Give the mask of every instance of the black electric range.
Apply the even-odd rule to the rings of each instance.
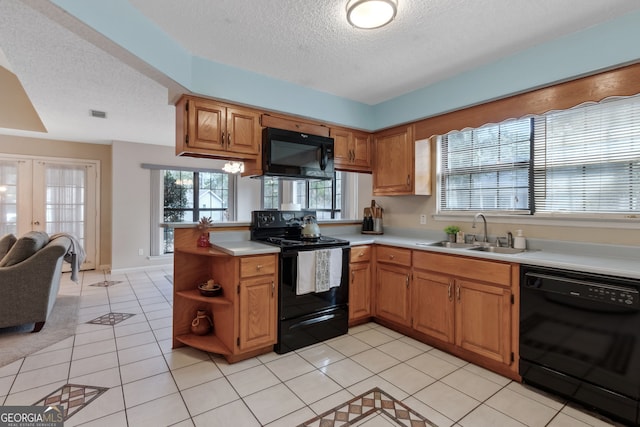
[[[349,258],[350,252],[350,242],[343,239],[326,236],[310,239],[302,237],[302,219],[307,215],[316,215],[314,210],[288,211],[264,210],[252,212],[251,240],[280,247],[278,282],[278,341],[274,348],[277,353],[281,354],[326,340],[347,333],[348,329]],[[339,285],[320,292],[316,291],[301,293],[299,282],[308,280],[314,273],[301,267],[302,260],[330,250],[340,250],[336,255],[340,262],[334,262],[326,267],[334,277],[339,277]]]

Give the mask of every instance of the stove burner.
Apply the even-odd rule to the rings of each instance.
[[[280,247],[289,251],[294,251],[298,249],[309,250],[309,249],[348,246],[349,242],[346,240],[325,236],[310,238],[305,238],[302,234],[301,218],[307,215],[311,215],[315,216],[315,211],[252,211],[251,240],[263,242]]]
[[[342,244],[346,242],[340,239],[329,237],[322,236],[322,237],[311,239],[303,239],[305,238],[296,239],[280,237],[269,236],[264,239],[264,242],[276,245],[283,247],[292,246],[304,246],[317,245],[338,244]]]

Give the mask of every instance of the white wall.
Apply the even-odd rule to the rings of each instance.
[[[144,163],[179,167],[220,168],[226,163],[220,160],[205,159],[175,156],[175,149],[172,147],[114,141],[112,147],[113,179],[112,270],[142,267],[156,264],[163,261],[149,259],[151,221],[150,170],[140,167]],[[241,178],[238,181],[238,199],[237,203],[238,221],[250,222],[250,210],[259,209],[261,184],[259,179]],[[138,255],[139,248],[143,249],[143,256]]]

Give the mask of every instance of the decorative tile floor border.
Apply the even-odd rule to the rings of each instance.
[[[96,399],[109,389],[105,387],[97,387],[85,385],[65,384],[40,400],[33,404],[33,406],[55,406],[59,405],[63,407],[63,415],[65,421]]]
[[[86,322],[87,324],[91,324],[108,325],[112,326],[121,322],[135,315],[136,314],[124,313],[115,313],[111,312]]]
[[[105,280],[105,281],[94,283],[89,285],[89,286],[100,287],[109,287],[123,282],[121,281],[109,281]]]
[[[376,387],[318,416],[300,425],[299,427],[320,427],[351,426],[373,415],[382,414],[386,415],[390,420],[401,426],[410,427],[437,427],[436,425],[401,402],[392,397],[380,389]]]

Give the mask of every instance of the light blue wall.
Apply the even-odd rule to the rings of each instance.
[[[135,9],[125,0],[51,0],[56,4],[177,82],[195,93],[277,111],[368,130],[375,130],[435,115],[601,70],[640,60],[640,11],[532,48],[377,105],[371,106],[229,66],[192,56]]]

